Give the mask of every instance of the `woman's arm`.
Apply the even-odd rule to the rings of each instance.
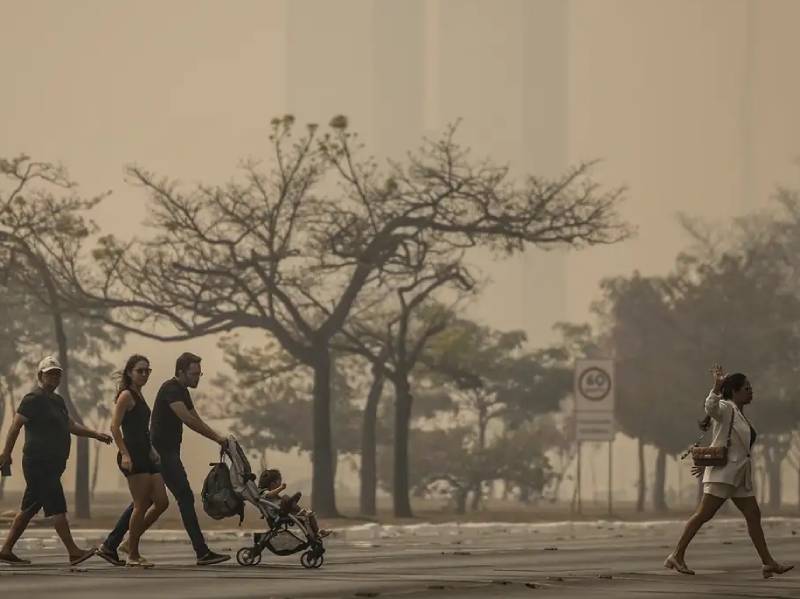
[[[720,405],[721,395],[716,394],[712,389],[705,401],[705,410],[706,414],[715,420],[721,421],[723,417],[723,406]]]
[[[719,402],[722,398],[720,394],[722,384],[725,378],[724,371],[720,365],[715,364],[711,370],[712,375],[714,379],[714,385],[705,401],[705,411],[708,416],[718,421],[722,420],[722,409]]]
[[[133,406],[134,399],[129,391],[125,390],[118,397],[115,404],[110,427],[113,439],[119,450],[123,458],[130,459],[130,455],[122,434],[121,428],[121,424],[127,411]]]

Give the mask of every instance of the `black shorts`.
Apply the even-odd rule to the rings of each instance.
[[[42,508],[46,517],[67,513],[66,501],[61,482],[61,477],[66,467],[66,462],[56,461],[56,463],[37,459],[31,459],[23,457],[22,464],[26,485],[21,504],[21,512],[33,512],[33,516]]]
[[[156,474],[160,473],[159,465],[152,459],[148,451],[131,452],[131,471],[124,470],[121,465],[122,456],[119,451],[117,455],[117,463],[120,470],[125,477],[138,474]]]

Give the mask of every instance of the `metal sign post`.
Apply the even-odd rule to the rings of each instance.
[[[613,440],[608,442],[608,515],[611,516],[613,515],[613,494],[612,490],[613,484]]]
[[[576,439],[578,450],[577,484],[578,502],[578,513],[581,513],[581,442],[586,441],[608,441],[608,512],[610,516],[613,512],[613,443],[615,435],[614,410],[615,405],[613,361],[609,359],[594,359],[592,360],[577,360],[575,368],[575,401]]]
[[[577,478],[576,482],[577,488],[577,513],[582,516],[582,507],[581,484],[581,443],[580,439],[577,443]]]

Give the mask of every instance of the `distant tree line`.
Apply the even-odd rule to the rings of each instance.
[[[4,290],[4,358],[0,394],[5,408],[28,382],[30,363],[45,346],[57,352],[66,372],[60,390],[75,420],[107,418],[108,372],[104,352],[121,346],[128,333],[164,340],[188,339],[250,328],[265,332],[264,362],[247,364],[253,348],[241,351],[229,335],[224,342],[236,386],[228,410],[248,424],[265,423],[246,437],[256,452],[269,446],[309,450],[313,465],[313,507],[323,515],[337,514],[334,487],[336,456],[341,452],[364,452],[363,510],[374,510],[374,488],[379,477],[393,491],[395,514],[411,515],[409,494],[434,483],[437,472],[410,471],[413,421],[437,414],[474,412],[478,428],[454,444],[474,465],[454,475],[453,484],[479,501],[486,481],[495,477],[483,465],[489,452],[510,452],[488,438],[489,422],[551,410],[564,390],[539,381],[563,375],[563,364],[522,351],[520,339],[501,340],[492,332],[467,332],[473,324],[457,320],[461,302],[481,291],[476,274],[467,259],[470,248],[490,248],[499,259],[529,247],[579,247],[620,242],[632,233],[616,212],[623,190],[602,190],[590,177],[591,164],[581,164],[550,180],[539,177],[511,178],[507,168],[473,158],[455,140],[455,126],[398,162],[380,166],[365,154],[343,115],[332,119],[324,135],[315,124],[299,132],[291,116],[272,120],[269,161],[244,163],[240,176],[222,184],[201,184],[188,188],[136,165],[126,169],[130,180],[150,198],[147,236],[123,241],[97,231],[89,212],[104,196],[83,198],[62,167],[21,156],[0,161],[0,265]],[[542,451],[530,455],[530,461],[497,474],[529,496],[551,476]],[[77,443],[76,510],[79,516],[89,516],[90,484],[88,445]],[[464,374],[486,343],[500,345],[493,368],[468,381]],[[452,397],[426,406],[421,384],[453,389]],[[387,483],[377,449],[392,437],[392,475]],[[476,345],[460,357],[441,343],[455,334]],[[392,410],[379,402],[385,388],[391,390]],[[519,377],[515,386],[497,378],[501,371]],[[511,427],[523,434],[522,419]]]
[[[446,496],[456,510],[477,509],[497,483],[505,496],[528,502],[556,496],[575,451],[571,422],[558,413],[571,392],[571,371],[575,358],[607,355],[617,361],[618,425],[639,443],[639,509],[645,509],[647,470],[653,468],[652,503],[657,510],[666,510],[666,459],[681,452],[696,432],[710,360],[749,373],[756,386],[755,422],[760,431],[758,457],[772,508],[781,505],[781,466],[788,462],[800,470],[795,389],[798,364],[800,197],[791,190],[780,190],[770,211],[705,227],[687,217],[682,221],[693,242],[666,276],[617,276],[602,281],[592,324],[560,323],[560,340],[549,347],[534,347],[521,331],[497,331],[463,317],[463,306],[483,290],[480,272],[469,262],[472,248],[489,248],[498,261],[527,248],[576,248],[621,242],[633,233],[617,212],[624,190],[600,188],[591,178],[592,164],[581,164],[550,180],[534,174],[514,178],[506,167],[475,159],[455,141],[456,126],[399,161],[382,164],[367,156],[343,115],[333,118],[323,133],[315,124],[299,130],[291,115],[272,120],[268,159],[243,163],[240,173],[225,183],[187,186],[138,166],[127,167],[128,179],[150,200],[146,235],[121,241],[98,230],[89,215],[105,195],[83,198],[62,167],[21,156],[0,161],[0,354],[0,427],[31,380],[31,368],[44,348],[57,353],[66,370],[61,389],[74,418],[101,426],[108,417],[111,365],[103,357],[133,334],[161,340],[184,340],[218,334],[228,367],[214,383],[221,392],[215,410],[235,419],[237,432],[255,456],[271,449],[308,451],[313,463],[313,507],[326,517],[337,514],[334,479],[340,455],[359,458],[361,512],[375,514],[377,488],[391,492],[396,516],[410,516],[412,496]],[[87,443],[77,442],[76,512],[86,518],[97,470],[92,471]],[[254,347],[243,345],[236,333],[243,328],[264,332],[264,342]],[[657,449],[655,464],[645,464],[645,446]]]
[[[755,459],[762,477],[761,491],[769,490],[767,505],[775,510],[782,505],[782,466],[788,462],[800,471],[800,439],[797,432],[800,410],[797,395],[800,366],[800,197],[796,192],[780,188],[769,210],[705,225],[684,215],[681,222],[693,243],[677,257],[672,271],[664,276],[644,276],[637,273],[605,280],[594,308],[598,323],[592,334],[599,352],[616,360],[618,417],[622,431],[640,442],[638,510],[644,510],[647,480],[643,446],[657,449],[651,493],[653,508],[666,511],[665,477],[667,456],[678,456],[699,432],[695,422],[701,417],[710,363],[720,363],[730,371],[744,371],[754,383],[755,399],[750,417],[759,433]]]

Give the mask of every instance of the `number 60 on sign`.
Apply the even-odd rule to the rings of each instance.
[[[608,359],[596,359],[594,360],[580,360],[576,362],[575,375],[575,389],[576,411],[609,412],[614,413],[614,384],[613,361]]]

